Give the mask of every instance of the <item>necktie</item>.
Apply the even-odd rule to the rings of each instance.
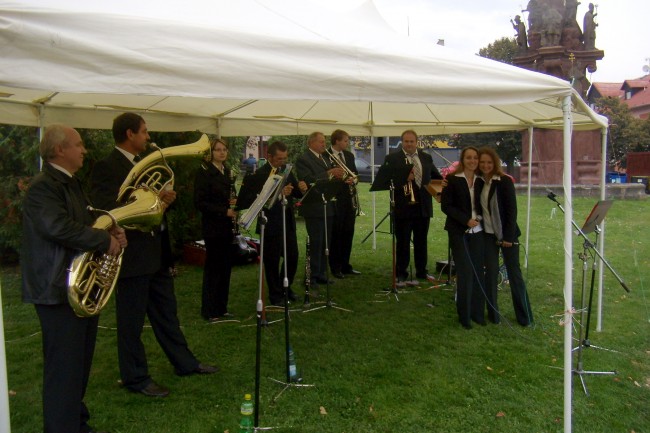
[[[133,163],[135,164],[140,161],[141,161],[142,158],[138,155],[135,155],[133,159]]]
[[[271,177],[275,175],[277,169],[274,167],[272,167],[270,172],[269,177]]]
[[[344,156],[342,152],[338,152],[337,155],[338,158],[345,167],[345,160]]]
[[[422,173],[421,168],[419,162],[419,158],[417,154],[418,153],[414,153],[408,156],[413,165],[413,169],[415,180],[416,183],[418,187],[420,187],[422,182]]]

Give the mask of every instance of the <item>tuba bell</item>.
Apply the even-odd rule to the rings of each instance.
[[[210,154],[210,143],[205,133],[197,142],[189,144],[161,149],[152,144],[157,151],[145,157],[132,168],[119,190],[117,202],[123,204],[110,211],[106,211],[90,208],[90,210],[102,213],[93,224],[93,228],[110,230],[117,225],[127,228],[147,232],[160,225],[166,208],[158,196],[164,188],[173,188],[174,175],[165,158],[194,157],[203,158]],[[110,298],[118,278],[121,267],[123,250],[117,257],[96,251],[82,252],[74,257],[68,275],[68,297],[70,305],[79,317],[91,317],[99,314]]]

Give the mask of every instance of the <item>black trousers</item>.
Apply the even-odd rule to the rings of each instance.
[[[134,391],[141,390],[153,381],[149,375],[145,350],[141,337],[146,315],[149,321],[157,341],[178,374],[187,374],[197,367],[199,362],[189,349],[186,339],[181,330],[177,314],[177,303],[174,291],[173,279],[167,270],[162,270],[155,274],[119,279],[117,284],[116,309],[118,344],[118,358],[121,378],[124,386]]]
[[[88,409],[83,401],[87,387],[95,346],[99,316],[88,318],[78,318],[68,304],[59,305],[34,305],[40,322],[42,333],[43,361],[43,417],[45,433],[85,433],[91,430],[87,423],[90,417]]]
[[[229,291],[234,249],[231,235],[224,237],[205,237],[206,255],[204,267],[202,294],[201,316],[206,319],[223,316],[228,310]]]
[[[356,211],[351,208],[351,211],[344,214],[337,214],[333,222],[329,260],[330,269],[334,273],[342,272],[349,273],[353,268],[350,263],[350,259],[355,229]]]
[[[264,257],[263,259],[268,290],[269,299],[271,303],[279,303],[283,301],[284,297],[284,262],[280,263],[284,255],[283,235],[280,233],[269,234],[265,233],[264,244]],[[290,289],[297,271],[298,261],[298,248],[296,235],[296,231],[288,231],[286,238],[287,254],[286,261],[287,267],[288,289]]]
[[[327,258],[325,252],[326,243],[325,240],[326,224],[324,218],[319,218],[305,217],[305,223],[310,240],[310,263],[312,280],[317,279],[323,280],[326,278],[327,264]],[[331,244],[331,239],[333,223],[333,217],[327,216],[327,241],[328,249]]]
[[[459,321],[464,326],[470,326],[472,320],[478,323],[485,323],[485,313],[486,297],[484,292],[485,288],[484,263],[484,236],[481,232],[473,234],[448,232],[450,246],[456,271],[457,283],[456,302]]]
[[[414,260],[417,275],[427,274],[427,261],[428,257],[427,244],[427,240],[430,221],[429,217],[411,217],[409,218],[395,218],[395,225],[396,247],[396,274],[398,278],[407,278],[409,273],[408,269],[410,261],[410,246],[411,236],[413,236]]]
[[[519,245],[514,245],[510,247],[504,248],[496,244],[497,238],[492,234],[485,234],[486,291],[488,298],[488,319],[496,323],[500,322],[500,317],[497,299],[497,285],[499,270],[499,251],[502,252],[510,286],[513,305],[517,321],[521,326],[526,326],[533,322],[533,316],[525,283],[520,266],[519,257]]]

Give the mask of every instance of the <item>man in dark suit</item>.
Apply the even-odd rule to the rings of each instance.
[[[325,152],[326,144],[324,135],[320,132],[314,132],[308,136],[308,149],[296,160],[296,168],[298,180],[305,182],[310,188],[306,195],[312,194],[317,197],[306,197],[301,208],[310,240],[310,260],[312,284],[328,284],[327,273],[327,258],[325,252],[326,242],[325,235],[327,231],[327,245],[331,244],[332,222],[335,215],[335,207],[331,200],[326,205],[327,218],[325,220],[322,198],[323,191],[315,182],[320,181],[327,181],[331,179],[342,179],[344,172],[340,167],[333,168],[330,158]]]
[[[402,146],[401,150],[391,153],[385,157],[384,164],[389,166],[392,172],[411,163],[413,167],[406,183],[401,179],[394,179],[395,191],[395,226],[396,248],[396,274],[398,282],[402,283],[408,279],[409,275],[408,269],[410,261],[410,242],[413,235],[414,259],[417,279],[429,279],[427,268],[427,239],[430,221],[433,214],[432,205],[432,198],[425,186],[433,179],[443,179],[433,163],[432,157],[417,147],[418,135],[412,130],[406,130],[401,134]]]
[[[338,278],[344,278],[344,275],[360,275],[359,271],[355,270],[350,263],[350,259],[354,235],[355,221],[359,204],[356,189],[357,179],[351,176],[346,176],[336,195],[335,205],[337,218],[333,221],[332,240],[330,248],[329,263],[332,274]],[[346,168],[357,176],[358,172],[355,163],[355,156],[347,150],[349,143],[349,135],[345,131],[338,129],[331,134],[331,146],[330,153],[334,161]]]
[[[149,374],[144,346],[140,340],[146,315],[158,342],[179,375],[215,373],[219,368],[200,363],[192,353],[181,330],[177,314],[177,303],[174,291],[173,278],[170,271],[173,265],[168,233],[164,222],[160,229],[145,233],[135,230],[128,230],[127,235],[131,242],[124,254],[121,269],[116,288],[116,308],[118,347],[118,356],[122,385],[129,390],[149,396],[163,397],[169,394],[169,390],[153,381]],[[109,210],[118,206],[117,199],[119,188],[131,170],[150,139],[144,119],[135,113],[124,113],[114,119],[112,131],[117,146],[107,158],[97,162],[91,174],[91,192],[93,204],[98,208]],[[159,196],[165,207],[169,205],[177,198],[174,190],[161,190]]]
[[[75,255],[83,251],[100,251],[115,256],[127,245],[124,230],[115,228],[110,231],[92,228],[94,217],[87,209],[89,203],[75,174],[82,167],[86,150],[78,132],[70,127],[58,124],[46,127],[38,152],[44,161],[43,170],[32,180],[23,202],[23,239],[20,262],[22,270],[22,298],[24,302],[34,304],[42,329],[43,373],[42,401],[44,431],[51,433],[90,433],[94,431],[88,424],[90,414],[84,402],[94,352],[99,316],[77,317],[68,299],[68,270]]]
[[[293,208],[294,198],[302,197],[302,191],[306,191],[308,186],[303,182],[298,182],[291,172],[282,192],[287,199],[285,214],[286,234],[284,231],[282,215],[283,206],[280,199],[269,209],[264,212],[267,219],[264,236],[264,255],[263,259],[270,305],[284,305],[284,290],[283,283],[285,275],[284,270],[284,263],[280,264],[283,257],[286,263],[288,284],[287,293],[289,301],[296,301],[297,297],[291,288],[298,267],[298,246],[296,234],[296,223]],[[253,175],[265,179],[272,175],[283,173],[288,157],[288,149],[285,143],[276,140],[268,146],[267,153],[267,162]],[[284,241],[286,235],[286,258],[284,254]],[[256,232],[260,233],[259,223]]]

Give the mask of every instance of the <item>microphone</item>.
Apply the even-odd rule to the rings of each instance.
[[[548,188],[545,188],[547,192],[548,192],[547,197],[548,198],[552,201],[556,202],[557,203],[556,195],[553,191]]]
[[[496,243],[496,245],[501,246],[503,246],[504,241],[502,240],[497,240]],[[517,246],[521,244],[518,242],[511,242],[512,246],[517,245]]]

